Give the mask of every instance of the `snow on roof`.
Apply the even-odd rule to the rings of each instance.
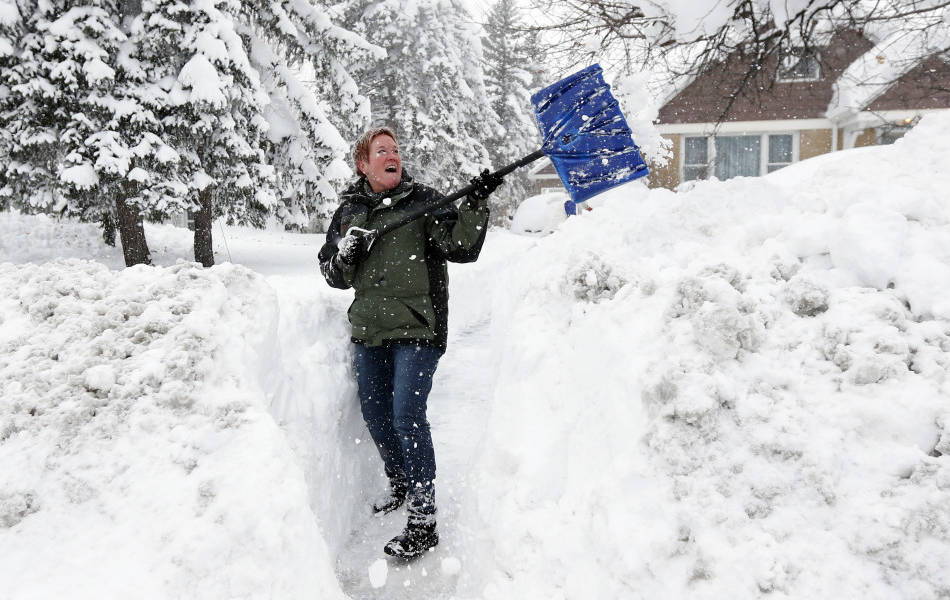
[[[557,178],[557,174],[552,163],[549,158],[545,157],[537,161],[531,166],[528,172],[528,178],[531,179],[550,178],[552,176]]]
[[[918,64],[921,56],[925,56],[936,40],[922,31],[896,31],[884,36],[869,50],[849,65],[833,85],[833,95],[826,114],[828,118],[838,121],[853,115],[865,108],[875,99],[888,90],[894,83]]]

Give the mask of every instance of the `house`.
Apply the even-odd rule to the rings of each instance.
[[[553,163],[546,157],[535,162],[530,168],[527,175],[528,179],[535,185],[534,194],[540,194],[554,192],[566,192]]]
[[[950,64],[936,58],[914,62],[901,57],[916,55],[922,40],[906,33],[874,43],[859,31],[838,31],[808,53],[797,47],[774,54],[726,110],[732,94],[752,63],[735,54],[698,76],[663,105],[658,114],[659,132],[671,142],[672,157],[667,165],[651,167],[650,186],[672,188],[690,180],[762,175],[801,160],[840,149],[894,142],[927,112],[950,109]]]

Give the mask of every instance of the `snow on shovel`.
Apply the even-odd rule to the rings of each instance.
[[[648,174],[648,169],[632,137],[632,133],[609,87],[604,81],[601,66],[595,64],[535,93],[531,99],[543,143],[540,149],[494,172],[494,176],[503,176],[544,156],[550,158],[564,186],[575,203],[582,202],[603,191]],[[379,237],[444,205],[464,197],[474,190],[475,185],[469,185],[437,201],[412,211],[396,221],[373,231],[351,226],[347,233],[366,236],[369,247]]]

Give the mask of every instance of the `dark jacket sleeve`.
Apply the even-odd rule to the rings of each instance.
[[[467,197],[458,208],[452,205],[441,207],[427,219],[427,228],[430,244],[435,247],[444,259],[459,263],[474,262],[478,257],[485,240],[488,228],[489,210],[487,200],[476,201]],[[440,195],[432,189],[428,190],[435,196]]]
[[[338,242],[342,237],[340,230],[343,209],[342,205],[334,214],[328,227],[325,241],[318,254],[320,269],[328,284],[332,287],[340,289],[347,289],[351,286],[347,281],[346,275],[335,260]]]

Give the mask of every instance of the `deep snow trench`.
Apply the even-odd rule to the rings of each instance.
[[[452,598],[466,570],[486,548],[484,530],[459,517],[464,513],[474,513],[477,483],[469,472],[483,444],[494,385],[494,357],[491,335],[491,279],[485,277],[513,252],[533,243],[529,240],[506,235],[494,248],[487,249],[477,265],[451,266],[449,348],[439,363],[428,405],[438,466],[437,497],[441,543],[437,551],[408,564],[384,558],[382,545],[405,526],[405,509],[383,517],[372,516],[368,505],[387,487],[380,462],[360,416],[350,365],[350,352],[345,314],[352,292],[324,289],[322,280],[304,283],[297,277],[276,275],[267,278],[279,299],[280,380],[275,385],[271,411],[287,432],[308,478],[313,509],[327,538],[342,591],[352,598]],[[315,291],[325,306],[315,306]]]

